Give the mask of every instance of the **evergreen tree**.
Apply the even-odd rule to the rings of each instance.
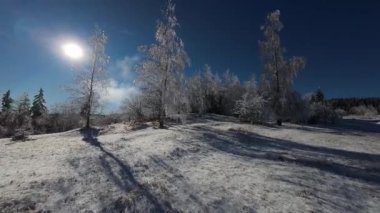
[[[12,108],[12,104],[14,101],[10,96],[10,90],[9,90],[3,95],[2,102],[2,111],[7,111],[11,109]]]
[[[44,95],[43,92],[44,92],[42,88],[41,87],[38,94],[34,96],[34,98],[31,109],[32,118],[36,118],[46,113],[47,111],[47,109],[45,105]]]
[[[323,103],[325,98],[324,99],[324,94],[321,89],[319,89],[313,94],[312,99],[311,101],[314,102],[319,102]]]

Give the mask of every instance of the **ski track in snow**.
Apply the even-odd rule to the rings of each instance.
[[[334,128],[316,127],[287,124],[280,128],[236,123],[234,119],[221,116],[210,116],[204,119],[193,119],[184,125],[172,125],[167,129],[155,129],[149,125],[144,129],[126,132],[124,124],[116,124],[96,138],[83,140],[78,130],[55,134],[31,136],[31,140],[23,142],[12,142],[8,139],[0,139],[0,212],[10,212],[48,210],[55,212],[83,212],[87,210],[105,212],[145,212],[149,211],[162,212],[366,212],[377,212],[380,208],[380,132]]]

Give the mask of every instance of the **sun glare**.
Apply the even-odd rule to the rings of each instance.
[[[79,59],[83,57],[83,51],[81,47],[78,44],[70,42],[71,43],[65,43],[62,47],[64,54],[70,58],[75,59]]]

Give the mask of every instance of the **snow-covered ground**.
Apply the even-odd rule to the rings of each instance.
[[[150,210],[160,212],[338,212],[380,212],[380,132],[379,125],[370,123],[364,128],[356,128],[352,120],[339,127],[315,127],[286,124],[282,128],[237,123],[233,118],[218,116],[207,116],[201,119],[197,118],[189,119],[186,125],[172,125],[167,129],[154,129],[150,124],[139,130],[130,131],[124,124],[118,124],[105,128],[98,137],[84,140],[78,130],[56,134],[32,136],[32,140],[24,142],[13,142],[8,139],[0,139],[0,212],[9,212],[49,210],[53,212],[119,212],[124,210],[132,212],[146,212]]]

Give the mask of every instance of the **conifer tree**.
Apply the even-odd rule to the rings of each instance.
[[[34,96],[34,98],[31,109],[32,118],[36,118],[46,113],[47,111],[47,107],[46,109],[43,90],[41,87],[38,94]]]
[[[316,102],[323,103],[324,101],[324,94],[320,88],[319,89],[318,88],[314,94],[313,93],[312,100],[310,101],[314,102]]]
[[[3,95],[2,102],[2,111],[7,111],[11,110],[12,106],[12,104],[14,101],[10,96],[10,90],[9,90]]]

